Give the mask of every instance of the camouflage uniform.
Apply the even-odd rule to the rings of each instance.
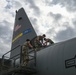
[[[42,43],[41,45],[40,40],[39,41],[36,39],[40,37],[38,36],[34,41],[35,46],[36,50],[38,50],[42,47]]]
[[[44,46],[48,46],[47,45],[48,42],[49,44],[50,45],[55,43],[50,39],[48,39],[44,38],[45,42]]]
[[[51,44],[55,43],[50,39],[48,39],[48,42]]]
[[[28,50],[29,50],[27,42],[26,44],[25,42],[22,48],[22,66],[26,66],[27,65],[29,61]]]

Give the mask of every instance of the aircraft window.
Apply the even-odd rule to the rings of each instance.
[[[19,17],[18,20],[22,20],[22,17]]]

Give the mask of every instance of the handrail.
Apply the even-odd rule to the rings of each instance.
[[[11,63],[13,59],[13,65],[11,66],[16,67],[16,61],[19,57],[20,58],[19,62],[20,60],[20,65],[21,67],[22,59],[22,45],[19,45],[17,46],[4,54],[2,57],[3,66],[5,66],[5,62],[4,64],[5,60],[4,57],[6,57],[6,53],[7,54],[11,52],[17,48],[19,47],[20,49],[20,53],[17,54],[11,57],[9,57],[9,60],[11,60]],[[28,52],[30,54],[27,56],[31,57],[29,59],[29,61],[34,59],[35,63],[34,63],[36,67],[36,51],[33,49]],[[31,52],[34,52],[34,55],[30,55]]]
[[[21,55],[19,54],[16,55],[10,58],[11,59],[15,57]]]
[[[19,45],[17,46],[4,54],[3,56],[12,51],[18,47],[22,45]]]
[[[23,46],[19,45],[17,46],[4,54],[2,57],[2,65],[5,66],[4,62],[5,62],[4,56],[5,57],[7,57],[6,55],[9,53],[10,53],[14,50],[20,46],[20,48]],[[12,66],[15,66],[15,60],[21,57],[21,53],[19,53],[17,54],[12,57],[8,57],[8,58],[10,61],[11,59],[14,60],[14,64],[13,62],[14,65]],[[19,55],[20,55],[20,56],[19,57]],[[20,61],[21,61],[21,60],[20,59]]]

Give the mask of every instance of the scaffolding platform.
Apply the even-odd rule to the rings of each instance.
[[[13,68],[9,70],[6,70],[1,73],[3,75],[13,75],[17,73],[18,74],[22,74],[31,75],[37,73],[36,69],[35,68],[23,67],[19,67],[17,68]]]
[[[28,54],[29,60],[28,64],[26,65],[21,66],[23,65],[21,65],[22,57],[22,46],[18,45],[18,46],[4,54],[2,57],[2,63],[1,74],[0,75],[16,75],[16,73],[19,74],[23,75],[21,74],[25,75],[23,74],[30,75],[35,74],[37,72],[36,69],[36,51],[34,50],[29,50]],[[16,55],[11,58],[9,56],[9,59],[6,55],[10,53],[17,48],[20,47],[21,53]],[[29,62],[32,61],[33,59],[33,62],[34,66],[32,67],[29,66]],[[17,67],[16,62],[17,59],[20,59],[19,63],[20,61],[20,63]],[[8,59],[5,59],[6,56]],[[31,54],[32,52],[32,56]],[[13,60],[13,61],[12,62],[12,60]],[[11,66],[11,64],[12,64],[12,65]]]

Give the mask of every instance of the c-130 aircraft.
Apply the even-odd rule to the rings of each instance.
[[[12,44],[11,51],[8,52],[3,55],[2,58],[2,62],[6,62],[7,60],[10,65],[10,62],[14,64],[12,64],[13,66],[14,67],[10,67],[7,72],[6,70],[3,74],[3,72],[0,74],[5,75],[76,75],[76,38],[71,39],[63,42],[58,43],[54,43],[54,44],[41,49],[42,50],[34,51],[36,52],[32,51],[31,51],[28,53],[32,55],[29,56],[30,60],[27,67],[22,67],[20,66],[21,62],[21,45],[23,45],[27,38],[28,39],[33,40],[37,35],[34,30],[25,12],[23,8],[22,8],[17,11],[16,12],[15,24],[13,32]],[[10,56],[9,61],[6,59],[4,59],[5,55],[9,53],[10,52]],[[33,59],[32,61],[32,57],[34,57]],[[6,63],[3,63],[3,64],[4,65]]]

